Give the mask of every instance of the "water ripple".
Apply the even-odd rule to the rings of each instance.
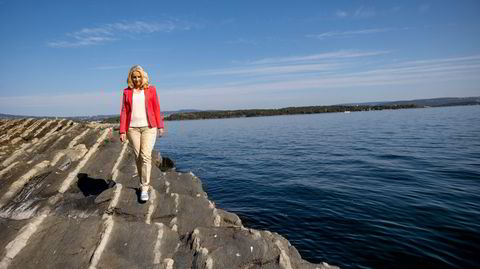
[[[194,121],[168,122],[169,135],[157,142],[156,148],[177,161],[178,170],[191,170],[202,179],[209,196],[221,207],[238,214],[246,226],[278,232],[290,240],[304,258],[312,262],[326,262],[346,268],[480,268],[480,163],[480,115],[480,106],[445,108],[290,116]]]

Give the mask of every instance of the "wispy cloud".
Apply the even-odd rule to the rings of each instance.
[[[374,17],[377,13],[375,8],[373,7],[366,7],[362,6],[355,10],[354,14],[352,15],[356,18],[369,18]]]
[[[335,11],[335,17],[340,18],[355,18],[359,19],[364,18],[368,18],[375,17],[378,13],[374,7],[368,7],[362,6],[358,8],[353,10],[341,10],[339,9]]]
[[[55,48],[67,48],[80,47],[104,44],[110,42],[118,40],[126,36],[124,34],[149,34],[157,32],[163,32],[168,33],[177,30],[188,30],[192,27],[190,24],[173,20],[167,20],[162,22],[148,22],[142,21],[124,22],[120,22],[102,25],[102,26],[90,28],[84,28],[74,32],[65,34],[67,38],[63,40],[51,41],[47,42],[47,46]]]
[[[256,41],[251,39],[241,38],[236,38],[238,39],[229,40],[224,43],[231,44],[239,44],[252,45],[256,45],[259,43]]]
[[[301,73],[312,72],[329,71],[334,70],[339,68],[343,65],[339,63],[320,63],[318,64],[299,64],[293,65],[271,66],[260,66],[237,68],[221,69],[213,70],[209,70],[196,73],[198,75],[206,75],[210,76],[217,75],[237,75],[242,76],[261,75],[284,74]]]
[[[346,11],[342,10],[338,10],[335,12],[335,16],[339,18],[344,18],[348,16],[350,14]]]
[[[354,51],[336,51],[318,54],[260,59],[228,68],[189,73],[188,79],[181,79],[185,84],[159,86],[164,104],[182,107],[192,107],[208,109],[218,109],[265,106],[265,100],[275,100],[296,98],[300,102],[315,104],[322,102],[344,102],[340,99],[329,99],[335,101],[325,101],[324,94],[335,92],[341,95],[342,90],[355,90],[359,96],[367,96],[374,89],[389,91],[393,88],[416,89],[427,87],[441,87],[450,83],[457,90],[456,85],[467,82],[474,86],[480,84],[480,54],[457,57],[450,57],[388,63],[383,51]],[[50,107],[57,107],[59,111],[68,111],[69,115],[84,115],[87,108],[89,114],[109,114],[118,113],[119,108],[120,92],[92,92],[72,95],[48,95],[0,97],[3,113],[18,114],[27,109],[37,115],[54,115]],[[275,102],[271,102],[270,106],[279,105]],[[288,105],[290,101],[281,101]]]
[[[452,64],[461,62],[464,63],[479,62],[480,60],[480,55],[468,55],[470,56],[456,57],[444,58],[428,59],[422,60],[408,61],[396,64],[396,66],[404,66],[423,65],[432,65],[445,64]]]
[[[316,54],[304,55],[300,55],[285,57],[265,58],[240,62],[236,61],[234,67],[204,70],[177,74],[171,74],[170,77],[183,77],[187,76],[197,77],[220,76],[227,78],[230,77],[242,77],[244,80],[246,77],[267,78],[278,76],[287,77],[330,73],[347,68],[352,65],[350,61],[356,58],[377,56],[389,53],[391,51],[370,51],[348,50],[340,50],[336,51]]]
[[[366,65],[364,59],[354,58],[348,58],[348,65],[339,64],[330,66],[326,64],[321,68],[315,65],[295,64],[295,59],[318,59],[324,57],[310,56],[277,58],[277,61],[268,61],[283,64],[271,69],[260,67],[256,65],[237,69],[227,69],[222,73],[230,76],[228,81],[224,82],[212,83],[215,79],[211,79],[209,84],[190,86],[172,87],[166,91],[183,96],[242,95],[280,94],[282,92],[294,92],[304,90],[320,91],[336,88],[367,88],[375,86],[431,84],[454,81],[477,80],[480,73],[480,55],[473,55],[469,56],[423,60],[419,61],[408,61],[392,64],[384,64]],[[243,77],[248,71],[257,74],[256,78],[247,81]],[[287,76],[291,74],[301,72],[305,73],[319,71],[310,76]],[[215,72],[204,72],[205,75],[214,75],[221,74],[220,69]],[[285,72],[281,76],[271,77],[271,72],[280,72]],[[333,52],[329,55],[347,55],[349,53]],[[380,54],[371,53],[372,58]],[[326,70],[334,72],[321,72]]]
[[[231,24],[236,22],[236,19],[234,18],[226,18],[228,19],[224,19],[220,21],[220,24],[224,25],[227,24]]]
[[[97,66],[90,69],[97,70],[107,70],[122,69],[126,69],[130,67],[131,66],[125,65],[108,65],[104,66]]]
[[[349,31],[331,31],[318,34],[307,35],[307,37],[319,39],[336,38],[343,38],[352,37],[356,35],[361,35],[372,34],[391,31],[393,29],[389,28],[372,28],[370,29],[353,30]]]
[[[340,50],[338,51],[330,52],[315,54],[299,56],[282,57],[272,58],[265,58],[248,62],[250,64],[272,64],[285,63],[300,62],[320,60],[334,59],[345,58],[355,58],[362,57],[379,55],[389,53],[389,51],[382,51],[384,50],[376,51],[370,51],[348,50]]]
[[[431,5],[429,4],[423,4],[418,7],[418,11],[421,13],[425,13],[429,11],[431,7]]]
[[[72,37],[72,40],[68,41],[55,41],[47,42],[47,46],[54,48],[66,48],[79,47],[95,45],[103,44],[109,42],[117,40],[116,38],[105,36],[81,36],[77,35],[67,34],[68,36]]]

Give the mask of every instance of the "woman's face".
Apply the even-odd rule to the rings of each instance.
[[[131,78],[135,88],[139,88],[142,84],[142,76],[140,72],[138,71],[134,71],[133,73],[132,71]]]

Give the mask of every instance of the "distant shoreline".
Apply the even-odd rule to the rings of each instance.
[[[322,106],[311,106],[289,107],[274,109],[249,109],[227,110],[189,110],[169,111],[163,112],[167,115],[164,119],[167,121],[186,120],[209,119],[236,118],[287,115],[312,114],[325,113],[367,111],[375,110],[421,108],[453,106],[476,105],[480,105],[480,97],[446,97],[442,98],[420,99],[413,100],[378,102],[357,103]],[[59,118],[66,118],[81,121],[95,121],[109,123],[119,123],[119,115],[103,115],[89,116],[59,117],[12,115],[0,113],[0,118],[48,118],[52,119]]]
[[[185,112],[172,114],[164,118],[165,121],[198,120],[209,119],[241,118],[270,116],[291,115],[313,114],[328,113],[334,113],[367,111],[390,110],[402,109],[421,108],[412,104],[408,104],[406,105],[399,105],[365,106],[341,106],[337,105],[331,106],[318,106],[296,107],[290,107],[278,109],[260,109],[238,110],[205,111]],[[102,120],[103,123],[119,123],[121,117],[117,116]]]
[[[340,106],[337,105],[333,106],[318,106],[296,107],[291,107],[276,109],[260,109],[238,110],[207,111],[177,113],[165,117],[165,121],[193,120],[208,119],[241,118],[270,116],[291,115],[314,114],[326,113],[353,112],[364,111],[389,110],[402,109],[419,108],[415,105],[396,105],[374,106]]]
[[[457,104],[445,105],[445,104],[433,106],[412,104],[400,104],[378,105],[344,105],[322,106],[291,107],[276,109],[259,109],[237,110],[200,111],[175,113],[167,116],[163,119],[167,121],[196,120],[211,119],[245,118],[252,117],[276,116],[285,115],[300,115],[309,114],[353,112],[368,111],[390,110],[405,109],[422,108],[469,105],[479,105],[480,103],[473,103],[471,104]],[[102,120],[105,123],[119,123],[120,117],[118,116]]]

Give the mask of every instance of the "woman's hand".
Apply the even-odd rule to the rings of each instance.
[[[158,131],[158,136],[161,137],[164,135],[164,128],[159,128]]]
[[[126,138],[126,134],[125,133],[121,133],[123,134],[120,134],[120,140],[121,142],[125,142]]]

